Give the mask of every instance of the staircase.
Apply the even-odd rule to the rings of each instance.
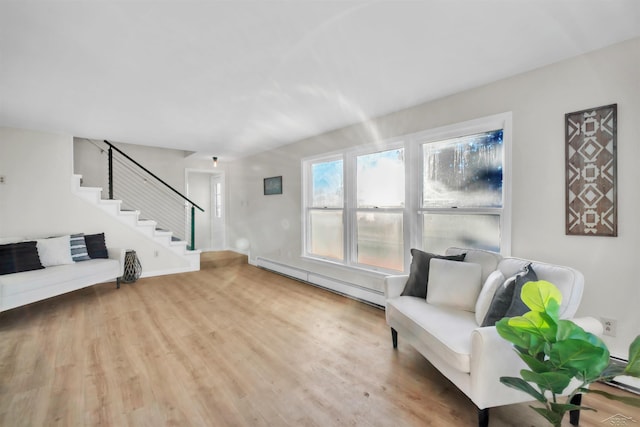
[[[156,221],[139,218],[140,212],[136,210],[125,210],[121,209],[122,200],[110,200],[101,198],[102,188],[96,187],[85,187],[81,186],[81,175],[73,175],[72,191],[76,194],[131,228],[157,243],[157,244],[168,248],[177,255],[184,258],[189,263],[190,271],[196,271],[200,269],[200,250],[189,250],[187,242],[174,237],[172,232],[158,228]]]

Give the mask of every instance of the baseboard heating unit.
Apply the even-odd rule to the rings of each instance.
[[[343,281],[323,275],[307,271],[299,268],[293,267],[261,257],[256,257],[256,266],[297,280],[302,282],[326,289],[339,294],[382,308],[385,304],[385,300],[383,292],[378,291]]]

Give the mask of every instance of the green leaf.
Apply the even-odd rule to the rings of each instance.
[[[606,369],[601,373],[601,377],[605,379],[612,379],[616,377],[621,375],[625,375],[625,368],[627,367],[616,363],[612,363],[610,362]]]
[[[538,385],[541,390],[549,390],[556,394],[561,394],[571,381],[571,376],[565,374],[560,372],[548,372],[538,373],[526,370],[521,370],[521,376],[525,381],[532,382]]]
[[[541,280],[533,282],[529,282],[523,285],[521,293],[522,302],[534,312],[546,312],[551,300],[555,300],[559,307],[562,301],[562,295],[556,286],[547,281]]]
[[[511,326],[508,318],[504,318],[495,323],[498,334],[504,339],[510,342],[516,346],[521,348],[528,349],[530,344],[530,337],[527,332]]]
[[[514,377],[500,377],[500,382],[504,384],[509,387],[522,391],[528,394],[540,402],[545,403],[547,398],[527,382],[520,378]]]
[[[587,341],[576,339],[567,339],[557,342],[553,347],[549,355],[551,363],[558,368],[571,370],[575,370],[578,374],[575,376],[583,380],[596,380],[609,364],[609,351],[605,348],[594,345]]]
[[[640,377],[640,335],[638,335],[631,344],[629,350],[629,361],[625,370],[625,375],[636,377]]]
[[[585,392],[590,393],[597,394],[605,397],[609,399],[621,402],[631,406],[640,407],[640,398],[633,397],[629,396],[621,396],[612,394],[601,390],[591,389],[586,389]]]
[[[537,358],[530,355],[529,354],[519,353],[520,358],[524,361],[531,370],[537,373],[541,373],[550,371],[553,367],[549,367],[546,363],[542,361]]]
[[[564,414],[559,414],[552,411],[546,408],[539,408],[530,406],[532,409],[541,415],[554,426],[561,426],[562,418]]]

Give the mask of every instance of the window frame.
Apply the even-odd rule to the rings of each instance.
[[[407,257],[410,238],[406,230],[409,216],[407,208],[408,201],[407,186],[408,169],[407,146],[405,139],[401,138],[393,138],[379,144],[362,146],[351,150],[346,151],[346,168],[345,173],[348,177],[345,187],[345,211],[347,224],[345,238],[349,252],[345,264],[356,268],[393,274],[406,271]],[[398,149],[402,149],[404,153],[404,168],[405,190],[403,207],[373,207],[361,208],[357,206],[357,157]],[[359,212],[390,213],[398,213],[402,214],[403,232],[402,238],[404,270],[395,270],[358,262],[358,241],[357,216]]]
[[[426,213],[435,214],[497,214],[500,218],[500,253],[508,257],[511,252],[511,190],[512,186],[511,163],[511,129],[512,113],[503,113],[495,115],[425,131],[414,134],[413,142],[414,146],[414,154],[412,158],[414,175],[411,182],[419,182],[417,193],[412,196],[415,202],[412,211],[415,220],[412,247],[422,248],[423,230],[422,214]],[[494,207],[459,208],[449,207],[423,207],[422,203],[424,179],[424,171],[422,147],[426,144],[437,143],[456,138],[493,131],[499,129],[503,130],[503,151],[502,155],[503,179],[502,193],[503,193],[502,207],[498,208]]]
[[[507,257],[511,252],[511,218],[512,160],[511,155],[512,133],[512,112],[507,112],[435,128],[380,141],[374,144],[369,144],[309,157],[302,159],[302,254],[302,258],[329,263],[351,269],[378,274],[391,274],[408,273],[411,260],[409,248],[422,248],[423,230],[422,216],[424,212],[445,214],[450,213],[467,214],[497,213],[500,217],[500,252]],[[503,203],[501,208],[422,208],[423,184],[423,145],[498,129],[502,129],[503,133]],[[357,208],[357,160],[358,156],[391,150],[404,148],[405,202],[404,208]],[[379,212],[402,212],[404,271],[387,269],[357,262],[357,213],[366,211]],[[309,247],[311,241],[310,210],[342,210],[343,236],[343,260],[310,254]],[[338,160],[343,160],[343,208],[317,208],[312,206],[311,172],[313,164]]]

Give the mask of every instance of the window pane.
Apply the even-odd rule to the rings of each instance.
[[[357,212],[357,262],[361,264],[365,264],[389,269],[402,271],[404,267],[403,248],[403,215],[399,213]]]
[[[309,252],[314,255],[342,260],[344,256],[343,245],[343,219],[342,211],[329,211],[309,210],[310,233]]]
[[[328,162],[316,163],[311,165],[312,183],[312,207],[335,207],[339,208],[343,207],[343,160],[336,160]]]
[[[480,214],[461,215],[455,214],[423,214],[423,239],[422,246],[425,251],[441,254],[449,247],[458,247],[483,249],[500,252],[500,215]]]
[[[502,193],[503,171],[502,167],[503,149],[503,130],[497,130],[423,145],[424,176],[423,195],[423,207],[502,207]]]
[[[404,149],[396,149],[364,155],[357,156],[357,207],[403,207],[405,197]]]

